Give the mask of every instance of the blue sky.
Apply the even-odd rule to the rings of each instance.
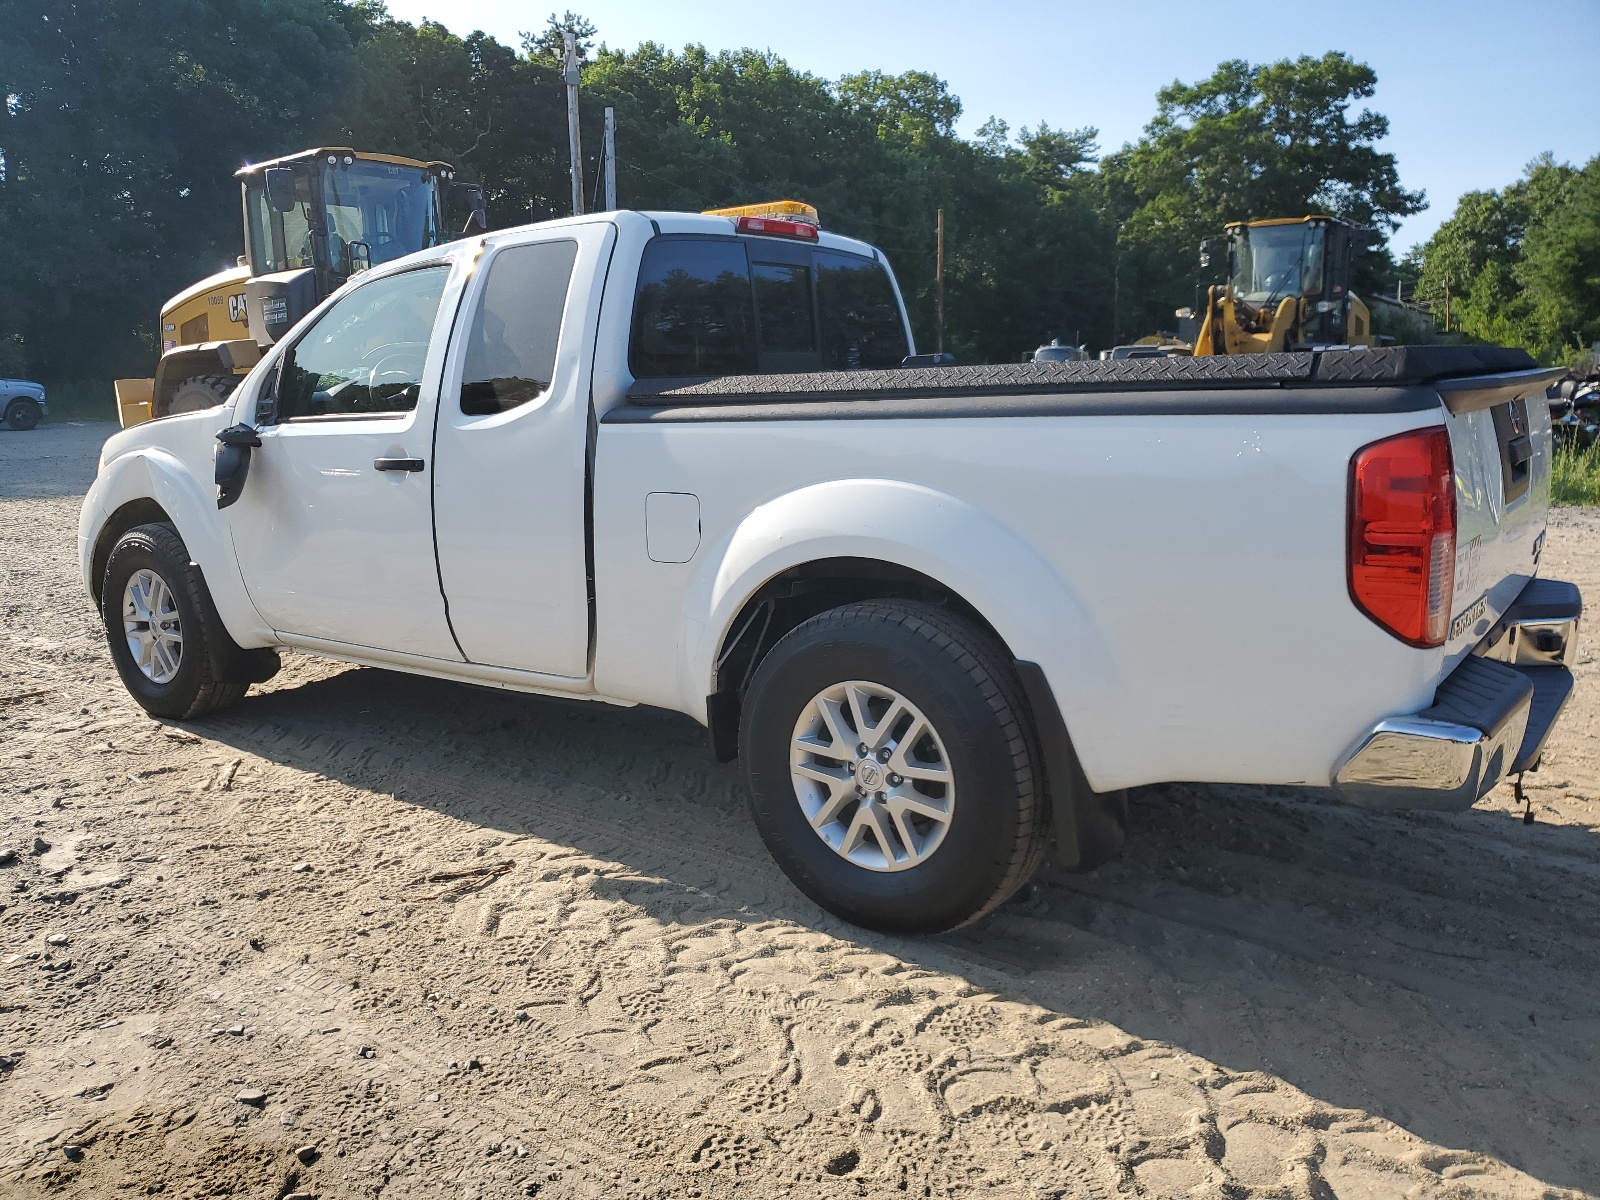
[[[1020,125],[1096,126],[1106,150],[1134,139],[1153,114],[1155,90],[1174,79],[1196,81],[1228,57],[1259,62],[1341,49],[1375,68],[1379,87],[1369,106],[1389,117],[1392,129],[1382,148],[1396,155],[1403,184],[1426,190],[1430,208],[1404,222],[1393,244],[1398,252],[1430,235],[1464,191],[1505,186],[1541,151],[1578,164],[1600,153],[1600,94],[1592,64],[1600,42],[1600,0],[1523,0],[1519,3],[1427,0],[1350,0],[1340,5],[1288,4],[1260,9],[1172,3],[1072,3],[1006,2],[972,5],[936,0],[910,5],[822,0],[674,4],[651,0],[562,0],[597,24],[602,42],[626,49],[650,39],[674,49],[697,41],[714,50],[747,46],[772,50],[796,67],[829,78],[860,70],[930,70],[948,81],[965,106],[960,130],[968,135],[990,115]],[[462,35],[480,28],[515,47],[520,30],[543,28],[547,8],[510,0],[388,0],[392,15],[408,20],[435,19]],[[619,130],[619,154],[626,154],[626,130]]]

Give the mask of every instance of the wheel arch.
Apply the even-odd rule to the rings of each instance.
[[[1076,711],[1115,684],[1114,660],[1076,589],[1018,531],[964,499],[924,485],[882,479],[853,479],[807,486],[761,505],[730,530],[699,570],[688,591],[680,684],[686,701],[708,696],[707,721],[715,733],[765,652],[785,633],[818,610],[860,599],[912,598],[943,603],[991,633],[1010,659],[1040,663],[1069,726]]]
[[[112,550],[118,540],[128,531],[141,525],[160,522],[173,523],[170,516],[157,501],[148,497],[139,497],[125,503],[109,514],[96,537],[91,552],[88,582],[91,594],[97,605],[101,601],[105,571]]]
[[[85,584],[98,605],[105,566],[115,542],[130,529],[155,520],[172,523],[202,574],[226,630],[241,648],[275,645],[277,638],[257,613],[240,576],[229,533],[216,513],[215,501],[180,459],[163,450],[148,447],[117,457],[103,467],[86,504],[86,517],[90,503],[105,516],[96,525],[80,530]]]

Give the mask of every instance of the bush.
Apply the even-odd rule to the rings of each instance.
[[[1553,464],[1552,483],[1552,503],[1558,505],[1575,505],[1600,506],[1600,446],[1581,449],[1571,445],[1561,445],[1556,448]]]

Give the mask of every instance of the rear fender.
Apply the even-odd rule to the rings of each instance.
[[[214,485],[200,483],[182,460],[161,448],[143,447],[106,462],[85,500],[84,517],[80,524],[80,556],[85,583],[92,596],[97,593],[99,581],[93,578],[94,552],[108,521],[120,509],[137,500],[153,500],[168,514],[193,559],[200,567],[226,630],[240,647],[251,648],[276,644],[276,637],[254,608],[239,572],[227,529],[218,516]]]
[[[762,585],[785,570],[828,558],[859,558],[895,564],[933,578],[973,607],[1000,634],[1011,657],[1040,664],[1068,725],[1119,686],[1115,661],[1074,588],[1017,532],[959,497],[921,485],[891,480],[847,479],[808,486],[763,504],[734,526],[707,556],[688,589],[678,680],[686,711],[700,711],[714,685],[716,657],[735,617]],[[1090,744],[1079,751],[1091,785],[1100,771]]]

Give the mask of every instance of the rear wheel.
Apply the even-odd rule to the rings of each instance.
[[[1033,874],[1043,856],[1050,836],[1050,813],[1036,766],[1039,759],[1018,683],[1002,651],[983,630],[935,606],[899,601],[845,605],[812,618],[788,634],[763,660],[751,684],[742,723],[742,751],[754,820],[769,850],[798,887],[823,907],[859,925],[892,932],[929,934],[972,922],[999,905]]]
[[[123,535],[110,554],[103,582],[101,608],[112,659],[133,699],[154,716],[192,719],[233,705],[246,693],[249,683],[224,681],[222,666],[243,654],[222,626],[197,565],[192,563],[185,545],[171,524],[157,523],[135,527]]]
[[[177,386],[168,402],[165,415],[206,410],[222,404],[229,398],[237,382],[237,376],[202,375],[186,379]]]
[[[14,399],[6,406],[4,414],[6,426],[15,431],[26,431],[34,429],[39,424],[42,417],[42,410],[38,402],[29,397],[19,397]]]

